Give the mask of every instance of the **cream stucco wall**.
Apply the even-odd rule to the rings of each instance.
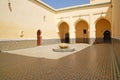
[[[113,21],[112,23],[113,29],[113,38],[114,36],[112,43],[113,43],[113,47],[116,58],[116,59],[118,62],[119,60],[118,65],[120,65],[120,0],[112,0],[112,7],[111,5],[112,9],[112,15],[113,13],[112,17]],[[120,72],[120,69],[119,70]],[[120,79],[120,78],[119,77],[119,79]]]
[[[42,38],[44,39],[49,38],[47,39],[52,39],[56,38],[59,39],[58,30],[59,25],[63,22],[66,22],[68,25],[69,26],[70,38],[75,38],[75,27],[76,23],[82,20],[86,21],[86,22],[88,25],[88,30],[89,34],[88,37],[91,38],[96,38],[95,33],[96,35],[96,31],[95,27],[96,23],[98,20],[103,18],[107,20],[111,23],[112,23],[112,17],[111,19],[112,12],[110,3],[101,4],[97,5],[90,5],[74,7],[66,9],[56,10],[50,9],[52,8],[47,7],[36,0],[10,0],[12,11],[9,10],[8,1],[9,0],[0,0],[0,6],[1,4],[0,11],[2,11],[0,17],[0,38],[20,38],[21,32],[23,32],[23,37],[21,38],[36,38],[36,33],[39,28],[42,32]]]
[[[113,16],[113,24],[112,24],[114,28],[113,29],[115,39],[116,38],[120,38],[120,1],[118,0],[113,0],[112,3],[113,13],[112,18]]]
[[[41,29],[43,38],[53,38],[57,36],[56,34],[54,13],[50,12],[50,11],[39,6],[33,3],[28,0],[10,0],[12,11],[9,10],[8,1],[9,0],[0,0],[0,6],[1,4],[0,11],[1,11],[0,16],[0,38],[20,38],[20,34],[22,30],[23,32],[23,36],[24,34],[23,38],[36,38],[36,33],[38,29]]]

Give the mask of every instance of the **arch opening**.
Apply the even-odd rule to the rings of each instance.
[[[101,19],[97,21],[96,26],[96,38],[95,43],[100,43],[107,42],[111,42],[111,25],[109,21],[105,19]]]
[[[89,37],[88,26],[87,22],[83,20],[82,20],[78,22],[77,22],[75,26],[76,33],[75,31],[76,37],[76,43],[88,43],[89,42],[88,37]]]
[[[66,22],[62,22],[58,27],[59,31],[58,33],[61,41],[61,43],[69,43],[70,42],[69,35],[69,26]]]

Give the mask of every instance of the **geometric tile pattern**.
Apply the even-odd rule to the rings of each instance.
[[[98,45],[93,45],[89,47],[74,54],[55,60],[51,59],[37,58],[23,56],[12,54],[4,53],[0,53],[0,80],[118,80],[116,72],[116,67],[114,59],[114,55],[113,50],[111,44],[96,44]]]

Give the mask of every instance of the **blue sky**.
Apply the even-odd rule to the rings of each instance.
[[[50,6],[56,9],[68,7],[73,6],[84,4],[87,4],[91,1],[89,0],[41,0]]]

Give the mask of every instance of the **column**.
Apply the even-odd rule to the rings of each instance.
[[[96,34],[95,25],[95,20],[93,14],[90,14],[89,19],[90,23],[88,24],[90,24],[89,33],[89,39],[90,37],[89,43],[92,45],[95,41],[95,37],[96,39],[95,34]]]

